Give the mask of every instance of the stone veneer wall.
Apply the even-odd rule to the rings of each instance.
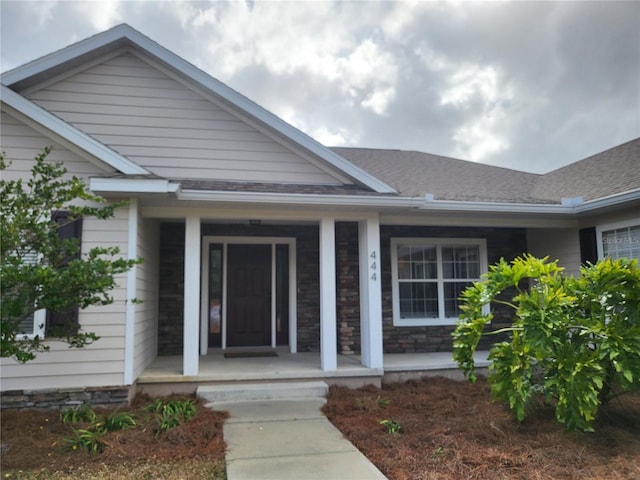
[[[359,257],[358,224],[354,222],[336,222],[337,301],[338,340],[339,348],[338,353],[349,355],[360,352],[361,348],[360,335],[360,307],[359,284]]]
[[[317,226],[302,225],[259,225],[255,226],[235,224],[202,224],[202,235],[237,236],[295,237],[297,248],[297,271],[298,285],[297,314],[298,326],[297,330],[298,352],[319,351],[320,346],[319,303],[319,230]],[[184,223],[164,223],[160,225],[159,318],[158,355],[181,355],[183,342],[183,303],[184,281]]]
[[[429,227],[381,226],[382,293],[383,311],[383,347],[385,353],[407,353],[452,351],[451,333],[456,326],[418,327],[393,327],[390,242],[391,237],[487,238],[487,246],[488,264],[490,265],[502,258],[509,260],[527,251],[526,236],[526,229],[504,228]],[[504,307],[497,306],[493,310],[494,318],[491,324],[491,330],[499,329],[510,325],[512,317],[510,311]],[[489,349],[491,344],[502,339],[494,336],[481,339],[478,349]]]
[[[109,387],[95,387],[80,389],[51,389],[6,391],[0,393],[0,405],[2,409],[38,408],[43,409],[60,409],[68,407],[76,407],[83,404],[105,407],[115,407],[129,402],[130,387],[124,386],[111,386]]]

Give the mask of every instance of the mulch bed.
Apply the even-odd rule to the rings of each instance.
[[[332,386],[324,412],[329,418],[390,480],[501,479],[640,479],[640,394],[626,395],[613,402],[603,418],[595,426],[597,433],[568,432],[554,421],[554,411],[541,405],[524,423],[518,424],[503,405],[491,402],[489,387],[483,379],[474,384],[438,378],[384,386],[382,390],[371,386],[356,390]],[[388,428],[380,424],[380,420],[392,420],[401,426],[398,434],[389,433]]]
[[[70,425],[61,423],[59,411],[50,410],[6,410],[1,412],[2,438],[2,453],[1,464],[2,472],[13,469],[28,470],[45,469],[49,471],[69,472],[91,466],[118,465],[126,464],[131,465],[152,461],[157,463],[180,461],[192,459],[223,460],[225,449],[222,427],[227,414],[210,410],[199,403],[196,415],[190,420],[162,433],[158,433],[154,422],[143,421],[153,415],[143,409],[151,400],[140,396],[131,405],[118,408],[122,412],[130,412],[135,414],[138,425],[132,429],[107,433],[102,439],[108,447],[97,456],[78,451],[65,451],[64,437],[72,437],[72,428],[86,428],[81,424]],[[113,411],[95,408],[97,414]]]

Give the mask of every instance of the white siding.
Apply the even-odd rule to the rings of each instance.
[[[38,354],[36,359],[25,364],[19,364],[10,359],[2,358],[0,364],[2,371],[1,390],[60,388],[75,388],[89,386],[115,386],[123,384],[124,354],[124,332],[126,275],[117,277],[118,286],[112,292],[115,302],[104,307],[94,306],[80,312],[79,320],[82,330],[94,332],[101,337],[95,344],[82,349],[69,349],[65,342],[47,341],[51,351]],[[3,178],[8,179],[20,177],[28,179],[35,155],[41,152],[44,146],[53,146],[53,151],[48,159],[62,161],[70,174],[83,178],[104,172],[97,167],[18,121],[10,115],[2,113],[0,126],[2,149],[12,164],[3,174]],[[86,252],[94,246],[119,246],[123,252],[127,252],[127,208],[117,210],[115,219],[106,220],[84,219],[83,225],[82,251]]]
[[[342,183],[320,168],[233,115],[134,55],[127,53],[29,94],[31,100],[99,140],[133,161],[159,175],[171,178],[192,178],[243,181],[336,184]]]
[[[565,274],[575,276],[579,275],[580,265],[580,249],[579,234],[577,229],[527,229],[527,242],[529,253],[537,257],[542,257],[549,256],[550,261],[558,260],[558,265],[565,268]]]
[[[139,215],[138,223],[137,256],[144,258],[144,263],[138,266],[136,272],[137,292],[136,297],[143,302],[136,305],[135,322],[134,365],[134,378],[137,378],[157,355],[157,342],[158,326],[157,322],[158,306],[158,272],[159,238],[159,226],[156,221],[144,219]]]

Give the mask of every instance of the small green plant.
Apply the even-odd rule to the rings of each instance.
[[[105,416],[104,419],[94,424],[96,430],[102,430],[106,432],[110,432],[122,430],[135,427],[136,425],[135,415],[123,412],[114,411]]]
[[[158,426],[158,432],[162,432],[177,427],[183,422],[191,420],[195,415],[198,409],[192,400],[174,400],[172,401],[158,403],[154,402],[152,411],[156,411],[156,419]]]
[[[152,413],[158,413],[161,411],[164,404],[165,403],[163,399],[159,398],[157,398],[151,403],[145,407],[144,408],[145,411]]]
[[[400,433],[401,428],[402,428],[400,423],[394,420],[390,419],[384,419],[379,422],[379,424],[384,426],[387,430],[387,433],[394,435],[396,435]]]
[[[379,407],[384,408],[390,405],[390,400],[383,398],[380,396],[379,395],[376,399],[376,402]]]
[[[62,423],[67,424],[72,423],[86,422],[91,423],[97,420],[97,416],[92,408],[85,404],[83,404],[76,408],[67,408],[61,412],[61,419]]]
[[[100,454],[106,447],[106,445],[101,438],[104,436],[104,431],[99,430],[79,429],[73,428],[73,437],[68,437],[64,439],[65,443],[65,451],[82,451],[91,454]]]

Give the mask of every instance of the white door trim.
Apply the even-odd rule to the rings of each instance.
[[[208,315],[209,309],[208,302],[209,280],[208,270],[209,262],[209,245],[214,244],[223,244],[223,277],[221,321],[221,344],[223,350],[227,348],[227,314],[226,310],[227,302],[227,249],[229,244],[248,244],[271,245],[272,259],[272,285],[271,324],[272,328],[271,337],[271,347],[276,348],[276,318],[275,255],[277,245],[288,245],[289,249],[289,347],[291,353],[297,353],[297,334],[296,330],[297,322],[296,247],[296,237],[252,237],[230,236],[202,236],[201,287],[200,296],[201,300],[200,315],[201,320],[200,349],[201,355],[206,355],[208,351],[208,328],[209,320]]]

